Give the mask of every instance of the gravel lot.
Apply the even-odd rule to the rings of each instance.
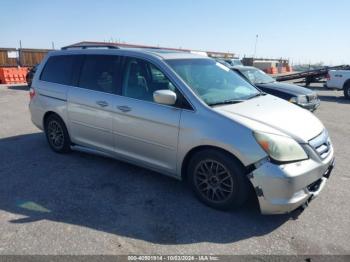
[[[350,173],[348,167],[350,155],[350,102],[345,100],[341,92],[328,91],[315,87],[323,102],[316,113],[328,129],[335,147],[336,165],[330,180],[321,194],[307,209],[298,216],[296,212],[288,215],[268,216],[260,215],[253,201],[246,207],[236,212],[222,212],[211,209],[199,203],[184,184],[153,172],[111,159],[76,152],[66,155],[55,154],[50,150],[42,133],[32,125],[27,107],[29,98],[26,87],[15,86],[10,87],[0,85],[0,254],[210,254],[350,254]]]

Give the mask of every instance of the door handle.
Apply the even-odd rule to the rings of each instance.
[[[128,112],[131,111],[131,108],[127,106],[119,106],[117,107],[120,111],[124,112]]]
[[[97,101],[96,104],[102,107],[104,107],[108,106],[108,103],[105,101]]]

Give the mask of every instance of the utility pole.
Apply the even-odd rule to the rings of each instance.
[[[21,40],[19,40],[19,44],[20,48],[18,51],[17,64],[20,68],[22,66],[21,61],[22,46],[22,44]]]
[[[257,57],[256,56],[256,50],[257,48],[258,36],[259,38],[258,33],[256,36],[254,50],[254,54],[253,58]]]
[[[55,48],[53,40],[52,43],[52,48],[54,51]]]

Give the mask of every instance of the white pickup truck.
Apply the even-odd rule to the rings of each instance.
[[[348,99],[350,99],[350,70],[329,70],[328,72],[327,81],[325,85],[326,87],[330,89],[334,89],[343,90],[344,92],[344,96]]]

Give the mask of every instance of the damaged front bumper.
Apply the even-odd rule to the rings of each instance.
[[[334,163],[333,149],[332,148],[330,154],[324,159],[317,158],[316,155],[312,158],[302,161],[280,165],[272,163],[268,160],[263,161],[256,165],[256,169],[249,174],[248,176],[255,189],[259,201],[260,209],[262,214],[281,214],[290,212],[301,206],[305,206],[321,192],[333,169]]]

